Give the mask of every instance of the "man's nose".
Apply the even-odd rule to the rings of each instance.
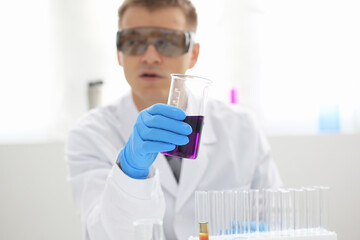
[[[152,64],[157,63],[161,63],[161,56],[157,51],[154,45],[153,44],[149,44],[149,45],[144,53],[141,57],[141,61],[144,63]]]

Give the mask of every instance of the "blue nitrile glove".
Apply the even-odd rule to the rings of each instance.
[[[267,229],[265,224],[263,223],[259,223],[259,232],[264,232],[269,230]]]
[[[248,233],[248,222],[242,222],[241,225],[241,230],[239,223],[237,226],[237,230],[236,228],[236,224],[233,220],[231,226],[231,231],[229,231],[229,229],[224,228],[224,235],[236,234],[237,233],[241,234],[244,233]],[[250,223],[250,232],[255,232],[257,231],[256,226],[257,228],[256,222],[252,221]],[[266,228],[264,223],[259,223],[258,228],[259,226],[259,232],[263,232],[266,231]],[[221,230],[219,235],[221,235],[223,234]]]
[[[159,152],[164,152],[173,150],[178,145],[184,145],[189,142],[188,135],[193,131],[190,125],[182,121],[185,119],[186,115],[184,111],[171,105],[163,104],[155,104],[139,113],[132,132],[127,143],[120,152],[119,156],[121,168],[126,175],[136,179],[146,179],[149,173],[149,168],[156,158]]]

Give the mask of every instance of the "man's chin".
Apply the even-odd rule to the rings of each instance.
[[[159,89],[147,89],[147,90],[139,92],[137,93],[138,97],[142,99],[142,100],[152,104],[159,103],[167,103],[168,99],[169,90]]]

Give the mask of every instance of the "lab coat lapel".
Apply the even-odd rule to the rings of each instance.
[[[210,149],[214,146],[211,145],[216,141],[216,137],[211,119],[206,116],[204,117],[205,124],[203,127],[203,131],[200,144],[199,153],[197,159],[183,159],[179,185],[177,193],[177,198],[175,210],[177,213],[192,195],[197,188],[206,171],[209,162],[211,151],[210,153]]]
[[[139,112],[136,107],[131,95],[131,92],[127,92],[124,96],[120,101],[118,105],[117,111],[117,115],[119,120],[119,127],[121,130],[119,132],[125,144],[128,140],[131,134],[137,117],[139,113]]]

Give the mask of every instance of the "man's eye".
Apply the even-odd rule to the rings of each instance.
[[[127,40],[125,43],[125,44],[131,46],[136,45],[140,42],[139,41],[134,39],[132,40]]]
[[[168,41],[161,40],[157,40],[159,41],[156,41],[156,45],[160,47],[166,47],[172,45],[172,43]]]

